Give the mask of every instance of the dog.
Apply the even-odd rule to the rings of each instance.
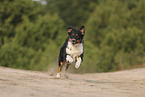
[[[84,42],[85,28],[86,27],[82,26],[78,29],[73,28],[75,27],[69,26],[68,27],[68,37],[67,37],[65,42],[61,48],[60,47],[59,60],[58,65],[59,67],[57,75],[58,78],[60,78],[61,74],[61,72],[60,74],[62,68],[65,63],[66,65],[66,67],[64,68],[67,72],[69,66],[72,64],[75,64],[75,68],[78,68],[83,60],[83,53],[84,55],[83,48]]]

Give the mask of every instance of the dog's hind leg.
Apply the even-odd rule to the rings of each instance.
[[[64,63],[65,62],[60,62],[60,65],[58,70],[57,77],[60,78],[60,74],[62,67]]]
[[[71,64],[67,63],[65,68],[64,68],[67,72],[68,69]]]

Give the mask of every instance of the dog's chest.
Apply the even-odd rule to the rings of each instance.
[[[66,49],[66,53],[71,55],[72,56],[78,56],[82,54],[83,52],[83,44],[82,43],[73,45],[71,42],[68,42],[67,48]]]

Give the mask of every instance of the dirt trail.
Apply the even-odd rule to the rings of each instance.
[[[62,78],[60,79],[55,78],[55,76],[53,76],[53,73],[45,73],[32,71],[28,71],[8,68],[0,67],[0,97],[145,97],[145,68],[139,69],[128,70],[124,71],[108,73],[104,73],[86,74],[66,74],[64,73]]]

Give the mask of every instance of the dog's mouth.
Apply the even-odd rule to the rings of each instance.
[[[72,42],[73,45],[77,44],[75,43],[77,42]]]
[[[77,43],[73,42],[71,43],[74,45]]]

